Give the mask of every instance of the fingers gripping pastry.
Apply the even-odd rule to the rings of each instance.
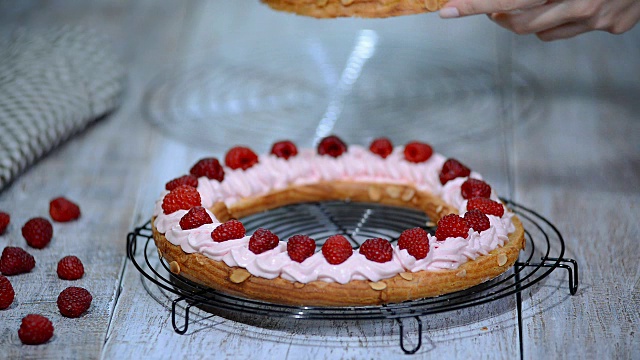
[[[500,202],[494,190],[476,173],[455,159],[448,159],[434,152],[428,144],[417,142],[395,147],[386,138],[377,139],[367,148],[355,145],[348,146],[334,135],[321,140],[317,149],[299,149],[289,141],[276,142],[269,154],[257,155],[247,147],[234,147],[226,154],[224,166],[215,158],[202,159],[192,167],[189,174],[170,180],[156,206],[152,220],[154,237],[159,253],[168,262],[172,272],[193,281],[231,295],[281,304],[311,306],[355,306],[385,304],[441,295],[465,289],[496,277],[513,266],[524,243],[524,231],[519,219]],[[255,213],[297,203],[333,200],[372,202],[421,210],[438,224],[433,236],[421,228],[405,229],[395,243],[383,238],[367,239],[356,250],[341,233],[325,239],[312,239],[306,234],[297,234],[285,240],[268,229],[261,228],[247,235],[241,218]],[[322,247],[316,252],[316,240],[324,240]]]
[[[276,10],[283,11],[319,18],[355,17],[370,18],[381,18],[438,11],[446,2],[446,0],[260,0]]]

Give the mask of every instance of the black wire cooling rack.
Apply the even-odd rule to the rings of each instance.
[[[232,318],[236,315],[316,320],[375,320],[392,319],[398,323],[400,348],[407,354],[413,354],[421,348],[423,327],[421,317],[477,306],[510,296],[516,296],[519,318],[521,314],[521,291],[536,285],[556,269],[567,270],[569,293],[574,296],[578,288],[578,265],[575,260],[564,258],[565,246],[562,236],[554,225],[535,211],[507,200],[503,200],[511,210],[519,216],[525,228],[526,247],[512,269],[495,279],[469,289],[437,297],[377,306],[347,307],[305,307],[274,304],[228,295],[192,282],[180,276],[172,274],[166,261],[158,258],[150,223],[145,224],[127,235],[127,253],[130,260],[145,279],[175,296],[171,302],[171,317],[174,330],[181,335],[188,330],[190,309],[194,306],[216,315]],[[319,202],[292,205],[253,215],[242,219],[248,233],[260,227],[266,227],[284,239],[296,234],[304,233],[317,240],[318,248],[330,235],[341,234],[348,238],[355,249],[368,238],[381,237],[395,241],[404,229],[420,226],[433,233],[435,229],[434,225],[424,213],[410,209],[394,207],[378,204],[343,202]],[[406,347],[403,319],[414,318],[417,323],[418,339],[411,349]],[[179,308],[184,308],[184,323],[178,324]],[[137,253],[140,246],[143,250]]]

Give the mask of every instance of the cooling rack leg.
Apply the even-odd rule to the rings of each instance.
[[[404,339],[405,335],[404,331],[404,327],[402,319],[397,319],[399,325],[400,333],[400,346],[404,353],[408,355],[416,353],[420,348],[422,344],[422,322],[420,318],[416,316],[415,318],[417,322],[418,326],[418,338],[417,345],[412,349],[406,349],[404,343]]]
[[[572,259],[559,258],[561,259],[550,258],[549,260],[561,262],[564,264],[559,264],[558,267],[566,269],[568,271],[569,281],[570,294],[574,296],[577,292],[579,283],[578,264],[576,260]]]
[[[186,297],[180,297],[172,301],[171,318],[173,327],[175,332],[181,335],[185,334],[188,329],[189,318],[189,314],[191,305],[185,306],[184,324],[182,328],[179,328],[176,323],[176,306],[179,302],[184,300]]]

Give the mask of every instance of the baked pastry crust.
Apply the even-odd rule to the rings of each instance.
[[[376,305],[437,296],[469,288],[494,278],[508,270],[515,262],[521,249],[525,246],[524,230],[519,219],[514,215],[512,219],[516,230],[510,234],[507,243],[485,255],[469,261],[452,270],[406,272],[375,282],[364,280],[353,280],[346,284],[335,283],[316,280],[305,284],[280,278],[270,279],[253,276],[243,268],[227,266],[223,261],[215,261],[199,253],[187,254],[178,246],[172,244],[153,226],[154,239],[160,255],[168,261],[171,271],[192,281],[231,295],[281,304],[305,306],[353,306]],[[259,196],[246,198],[228,207],[218,202],[210,209],[220,221],[240,217],[290,204],[314,201],[345,200],[360,202],[373,202],[422,210],[435,221],[446,214],[458,212],[434,195],[419,191],[407,185],[339,181],[296,186]]]
[[[284,11],[317,18],[357,17],[368,18],[381,18],[437,11],[443,7],[447,0],[261,0],[275,10]]]

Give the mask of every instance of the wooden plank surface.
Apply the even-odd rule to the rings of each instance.
[[[470,53],[491,63],[501,51],[500,41],[510,41],[514,63],[524,65],[542,87],[534,99],[541,110],[527,119],[503,119],[513,123],[513,130],[482,138],[469,138],[437,149],[445,154],[464,158],[490,180],[499,191],[540,212],[558,226],[567,244],[566,256],[579,260],[582,284],[577,296],[568,296],[566,272],[556,271],[542,285],[522,295],[522,345],[525,358],[557,357],[634,358],[640,354],[638,338],[640,295],[637,253],[640,171],[639,124],[640,29],[621,36],[594,34],[564,42],[545,44],[532,38],[506,35],[482,18],[447,23],[425,16],[386,20],[382,23],[363,21],[329,23],[273,13],[256,3],[143,1],[132,3],[110,2],[29,2],[0,14],[0,23],[38,28],[80,22],[99,28],[114,39],[114,47],[129,70],[127,97],[119,111],[66,144],[31,169],[0,196],[0,209],[8,209],[14,219],[7,235],[0,236],[0,246],[24,245],[18,229],[29,217],[47,214],[48,199],[63,194],[80,202],[84,216],[76,223],[55,225],[55,239],[46,250],[31,250],[39,264],[32,273],[11,278],[18,296],[10,309],[0,312],[0,347],[9,358],[92,358],[249,357],[258,354],[265,358],[376,358],[400,356],[398,326],[392,322],[335,322],[313,323],[278,320],[232,321],[194,309],[188,333],[180,336],[172,330],[169,309],[172,297],[145,281],[125,257],[125,234],[147,220],[165,181],[186,170],[193,161],[209,152],[168,137],[144,121],[140,103],[147,85],[159,72],[191,65],[224,49],[231,56],[242,56],[250,48],[296,30],[307,36],[353,36],[359,28],[374,26],[389,38],[410,33],[423,46],[442,56]],[[416,358],[518,358],[520,353],[518,314],[514,298],[451,314],[424,317],[423,345]],[[80,319],[65,319],[58,314],[54,302],[60,290],[71,283],[59,281],[53,270],[58,259],[73,252],[85,262],[87,272],[82,280],[72,283],[90,289],[94,297],[92,309]],[[57,334],[47,345],[21,346],[16,332],[22,315],[34,311],[54,319]],[[512,111],[517,115],[528,99],[515,96]],[[408,341],[415,341],[416,323],[407,321]],[[244,39],[246,46],[230,47],[230,39]]]

